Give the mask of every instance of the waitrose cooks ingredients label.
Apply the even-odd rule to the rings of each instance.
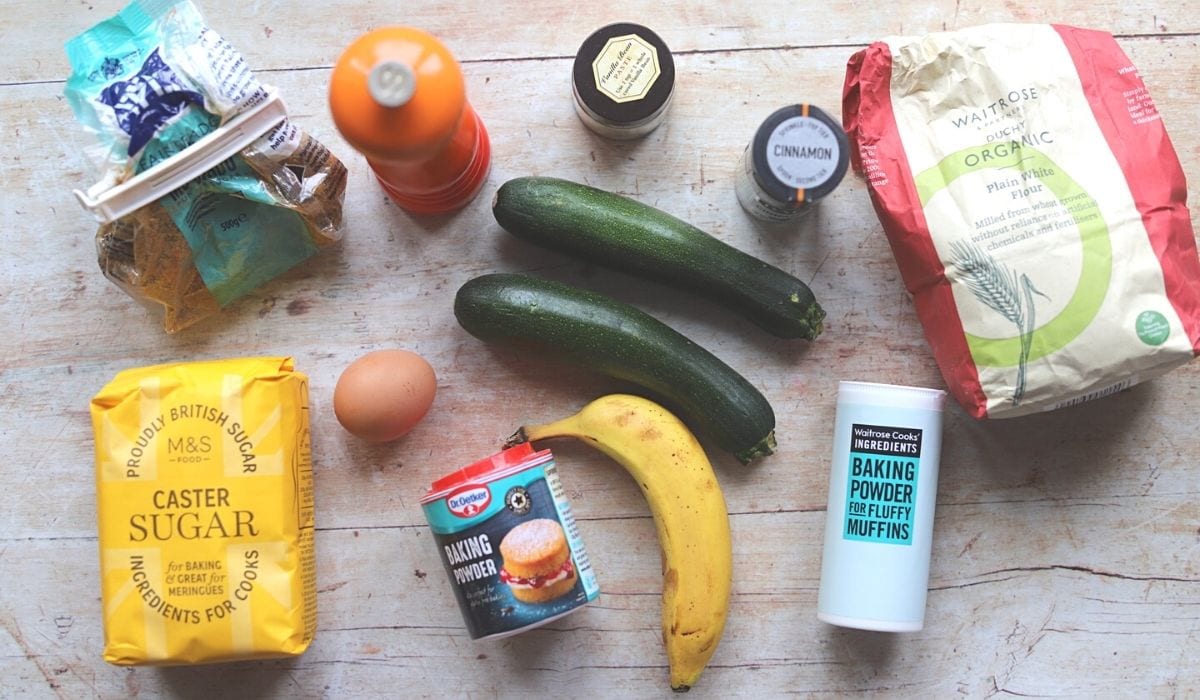
[[[976,417],[1006,417],[1047,410],[1114,393],[1190,360],[1200,342],[1200,272],[1181,167],[1153,102],[1135,68],[1109,34],[1061,26],[1011,24],[882,41],[855,55],[848,66],[843,112],[856,166],[865,176],[874,203],[945,380],[962,405]]]
[[[313,549],[313,508],[306,376],[295,371],[291,358],[258,358],[155,366],[122,372],[93,398],[91,408],[96,444],[96,477],[106,662],[123,665],[213,662],[301,654],[315,632],[315,579]]]
[[[902,428],[853,423],[851,427],[845,516],[843,537],[847,539],[909,545],[912,541],[912,529],[921,454],[922,430],[918,428]]]

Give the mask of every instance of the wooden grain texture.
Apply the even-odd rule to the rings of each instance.
[[[282,0],[253,0],[249,2],[207,5],[208,14],[225,36],[255,61],[251,64],[260,71],[331,66],[347,43],[363,31],[393,24],[422,27],[442,38],[463,62],[571,57],[589,32],[607,23],[635,19],[658,32],[674,53],[717,53],[792,47],[858,46],[891,34],[919,34],[992,22],[1051,22],[1101,28],[1122,36],[1186,36],[1200,30],[1200,21],[1186,3],[1108,0],[1087,3],[1076,0],[1048,0],[1034,4],[1009,0],[909,0],[889,5],[886,12],[853,0],[831,0],[811,9],[781,0],[753,2],[707,3],[667,0],[632,9],[606,4],[553,0],[537,3],[535,10],[520,0],[454,3],[412,2],[400,7],[386,0],[363,0],[351,3],[301,3]],[[0,35],[8,44],[0,62],[0,82],[57,81],[69,70],[58,45],[119,10],[125,4],[116,0],[76,0],[64,6],[35,0],[9,0],[0,19]],[[46,46],[47,35],[35,28],[56,26],[52,46]]]
[[[92,223],[69,194],[94,178],[62,92],[62,41],[119,8],[119,3],[10,3],[0,15],[0,135],[0,220],[8,223],[0,267],[0,455],[0,697],[375,697],[592,695],[659,698],[668,694],[659,627],[660,568],[654,529],[637,488],[620,469],[578,444],[556,444],[564,481],[604,590],[599,602],[547,628],[498,642],[472,643],[464,631],[417,501],[430,480],[490,452],[519,423],[561,416],[620,384],[537,357],[483,345],[456,327],[450,307],[455,289],[474,274],[524,270],[588,286],[644,308],[728,360],[767,395],[778,413],[781,452],[750,470],[710,449],[730,507],[735,549],[735,592],[726,637],[693,695],[700,697],[873,694],[902,697],[1033,695],[1189,697],[1200,694],[1200,434],[1200,364],[1113,397],[1051,414],[978,424],[954,405],[947,413],[926,629],[917,635],[891,636],[833,628],[815,620],[834,398],[839,378],[941,386],[941,380],[860,180],[849,179],[794,231],[763,228],[744,215],[733,199],[733,168],[756,123],[781,104],[805,99],[837,113],[845,61],[856,47],[881,36],[993,21],[1055,21],[1114,30],[1149,85],[1191,180],[1200,179],[1200,12],[1185,3],[1051,2],[903,2],[881,12],[857,3],[829,2],[817,13],[786,15],[795,3],[659,4],[644,16],[677,50],[678,87],[667,123],[641,143],[612,144],[584,130],[572,111],[567,80],[571,55],[584,35],[615,16],[610,9],[554,2],[533,13],[523,4],[351,3],[205,2],[207,16],[285,96],[295,117],[351,167],[344,243],[234,304],[219,318],[172,337],[96,270]],[[269,353],[293,354],[312,379],[320,628],[313,647],[299,659],[208,668],[120,669],[103,664],[88,398],[120,369],[157,362]],[[688,296],[530,247],[500,231],[489,211],[490,192],[506,179],[527,173],[565,176],[626,193],[663,208],[809,281],[829,315],[826,334],[811,344],[772,339],[741,319]],[[419,220],[392,206],[332,127],[324,100],[330,66],[345,43],[368,28],[399,20],[422,26],[444,37],[464,61],[470,95],[494,139],[494,165],[485,194],[456,215]],[[427,356],[440,375],[436,408],[413,434],[392,446],[368,447],[343,433],[329,409],[333,384],[344,365],[367,350],[396,345]]]

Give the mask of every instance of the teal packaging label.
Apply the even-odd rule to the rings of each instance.
[[[268,191],[264,183],[240,156],[234,156],[217,165],[201,176],[158,200],[183,234],[193,254],[193,262],[206,286],[220,305],[224,306],[274,278],[315,254],[317,247],[298,213],[281,205]],[[139,173],[186,148],[219,126],[219,119],[201,110],[192,108],[178,120],[167,125],[146,146],[136,168]]]
[[[600,591],[552,459],[547,455],[519,468],[502,470],[492,481],[483,479],[458,486],[443,496],[422,505],[472,640],[510,634],[557,618],[597,598]]]
[[[851,425],[846,504],[843,539],[902,545],[911,545],[923,433],[922,429],[856,424]]]

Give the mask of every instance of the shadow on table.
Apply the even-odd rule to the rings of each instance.
[[[1165,429],[1156,421],[1155,392],[1166,391],[1166,382],[1139,384],[1118,394],[1050,412],[1000,420],[975,421],[960,410],[948,412],[942,454],[943,493],[964,501],[1040,498],[1071,498],[1113,494],[1114,482],[1137,477],[1137,470],[1146,468],[1154,453],[1142,443],[1158,440]]]
[[[868,679],[888,670],[897,653],[897,647],[904,639],[900,635],[826,625],[831,649],[836,663],[834,667],[852,675],[847,681]]]
[[[152,671],[158,673],[170,691],[170,696],[187,700],[210,700],[215,697],[246,698],[269,697],[277,695],[288,684],[294,682],[291,677],[295,670],[293,666],[299,659],[256,661],[224,664],[216,666],[184,666],[159,668]],[[132,673],[144,673],[150,669],[131,670]]]

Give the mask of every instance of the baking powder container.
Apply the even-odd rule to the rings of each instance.
[[[844,381],[839,384],[817,618],[834,625],[870,630],[898,632],[921,630],[923,626],[927,592],[945,392],[926,388]]]
[[[618,23],[602,27],[585,40],[577,53],[573,67],[573,88],[576,111],[583,123],[595,133],[610,139],[629,140],[645,136],[663,122],[673,94],[675,69],[672,55],[664,41],[650,29],[634,23]]]
[[[735,190],[739,202],[746,211],[760,220],[779,223],[789,222],[810,211],[816,202],[834,190],[844,177],[849,161],[848,139],[840,124],[819,108],[806,104],[797,104],[778,109],[762,123],[744,152],[736,175]]]
[[[522,443],[436,480],[421,502],[471,639],[498,638],[509,636],[547,623],[568,614],[597,598],[599,589],[549,449],[535,452],[529,443]]]

